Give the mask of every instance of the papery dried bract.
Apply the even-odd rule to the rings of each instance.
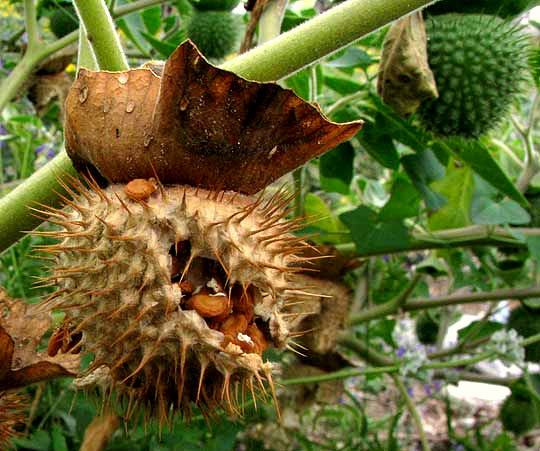
[[[326,120],[317,108],[276,84],[247,81],[233,73],[211,66],[188,40],[173,52],[161,73],[151,65],[130,71],[116,73],[81,70],[67,99],[66,148],[76,166],[81,167],[86,163],[93,165],[111,182],[126,182],[135,178],[148,178],[156,174],[163,183],[178,183],[214,189],[226,189],[250,194],[258,191],[275,180],[354,135],[361,127],[362,121],[338,124]]]

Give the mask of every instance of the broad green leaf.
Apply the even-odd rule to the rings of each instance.
[[[506,175],[492,156],[484,144],[480,140],[470,141],[459,141],[456,140],[448,142],[448,147],[452,150],[454,155],[462,161],[470,165],[473,170],[481,177],[502,193],[523,206],[527,206],[528,202],[523,195],[515,186]]]
[[[307,68],[292,75],[285,80],[285,84],[295,92],[300,97],[307,101],[311,101],[312,85],[313,82],[312,77],[312,68]],[[323,84],[323,78],[321,65],[317,65],[316,72],[317,95],[322,92]]]
[[[447,203],[431,215],[428,220],[428,228],[432,231],[455,228],[464,227],[471,224],[471,205],[474,186],[473,175],[471,169],[467,167],[456,168],[451,161],[445,177],[432,183],[432,188],[447,199]]]
[[[408,146],[412,149],[418,152],[425,150],[427,141],[427,136],[425,131],[417,127],[412,124],[412,119],[402,119],[390,108],[386,105],[382,103],[381,99],[377,96],[371,96],[371,99],[377,111],[377,126],[381,128],[394,139]]]
[[[334,76],[330,75],[324,75],[324,84],[329,88],[341,95],[346,95],[354,93],[366,88],[364,85],[355,81],[350,78]]]
[[[28,450],[37,451],[49,451],[51,444],[51,438],[48,432],[42,429],[34,431],[30,437],[20,438],[14,438],[13,441],[19,448]]]
[[[158,32],[161,26],[161,6],[154,6],[156,7],[147,8],[142,11],[141,16],[146,29],[149,34],[154,35]]]
[[[64,436],[62,428],[57,425],[53,425],[51,429],[52,447],[53,451],[69,451],[68,445]]]
[[[473,200],[472,209],[472,219],[474,223],[479,224],[528,224],[531,218],[527,211],[517,203],[512,200],[506,198],[499,202],[494,201],[488,197],[480,197]]]
[[[366,206],[360,206],[352,211],[341,214],[340,218],[350,231],[359,253],[370,253],[375,252],[379,253],[396,251],[405,249],[410,241],[409,232],[407,228],[401,221],[377,222],[377,213]]]
[[[428,209],[435,210],[442,207],[446,202],[445,198],[433,190],[429,187],[430,183],[443,177],[445,172],[444,168],[431,150],[427,150],[413,154],[407,155],[401,158],[401,162],[407,174],[416,188],[421,194]]]
[[[349,142],[345,142],[321,156],[319,162],[319,166],[321,189],[330,192],[338,192],[344,194],[349,194],[349,187],[353,177],[353,164],[355,153],[353,146]]]
[[[175,2],[176,8],[182,17],[189,16],[193,14],[194,8],[190,2],[189,0],[178,0]]]
[[[338,243],[343,241],[343,235],[347,233],[347,230],[337,217],[335,217],[326,203],[319,197],[312,193],[308,193],[304,199],[304,208],[306,216],[310,216],[314,217],[314,221],[310,223],[309,229],[316,230],[320,233],[320,236],[315,238],[316,241],[328,243]]]
[[[537,263],[540,263],[540,236],[528,236],[525,240],[531,256]]]
[[[383,166],[394,170],[399,167],[399,156],[391,135],[387,134],[384,129],[380,127],[377,123],[366,121],[361,132],[357,135],[360,143],[365,150],[379,163]]]
[[[394,182],[392,186],[391,197],[379,212],[378,221],[385,222],[417,216],[419,212],[419,207],[421,199],[420,193],[418,191],[404,176],[399,176]]]
[[[460,342],[467,338],[472,333],[474,329],[478,328],[470,338],[473,340],[491,336],[495,332],[504,328],[504,325],[498,322],[490,321],[484,321],[480,327],[479,325],[483,321],[474,321],[467,326],[459,330],[458,331],[458,339]]]
[[[327,66],[338,68],[353,68],[355,67],[366,68],[375,62],[375,61],[368,53],[361,49],[353,45],[348,47],[340,54],[336,57],[326,62]]]
[[[164,58],[168,58],[171,53],[176,49],[176,45],[171,44],[167,42],[157,39],[151,35],[145,32],[141,32],[141,34],[156,51],[161,54]]]

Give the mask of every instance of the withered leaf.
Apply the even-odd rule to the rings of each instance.
[[[22,301],[10,299],[0,292],[0,308],[3,313],[0,317],[0,390],[6,390],[25,386],[37,382],[61,376],[74,376],[79,364],[80,356],[67,354],[51,358],[41,353],[36,352],[36,348],[42,336],[50,324],[50,317],[37,311],[34,306],[28,305]]]
[[[421,12],[415,12],[393,23],[386,36],[382,53],[377,83],[378,95],[401,116],[409,116],[417,110],[421,103],[427,100],[438,97],[438,92],[434,77],[428,63],[427,46],[427,39],[423,20]]]
[[[151,65],[125,72],[112,73],[81,70],[68,96],[66,104],[66,148],[76,167],[81,168],[86,164],[92,165],[110,182],[126,182],[135,178],[148,178],[154,175],[153,168],[162,182],[194,185],[212,189],[226,189],[251,194],[260,190],[275,180],[354,135],[361,128],[362,120],[337,125],[323,117],[317,108],[277,84],[252,82],[210,65],[191,42],[186,41],[173,52],[162,71]]]

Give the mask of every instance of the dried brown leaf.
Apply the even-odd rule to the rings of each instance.
[[[416,12],[394,22],[386,36],[382,53],[377,86],[378,92],[383,101],[390,106],[401,116],[408,116],[415,112],[423,101],[438,97],[438,93],[433,74],[428,64],[427,41],[422,13]]]
[[[191,42],[187,41],[177,48],[161,70],[151,65],[130,71],[116,73],[81,70],[68,96],[66,106],[66,148],[76,167],[82,168],[86,164],[96,167],[101,174],[111,182],[127,182],[132,179],[153,177],[155,171],[161,182],[195,185],[213,189],[227,189],[251,194],[260,190],[278,178],[353,136],[361,127],[362,121],[338,124],[326,120],[317,108],[276,84],[252,82],[210,65]]]
[[[44,353],[39,353],[35,350],[44,333],[48,330],[51,320],[49,316],[39,312],[34,306],[26,304],[22,301],[8,298],[4,293],[0,293],[0,310],[2,314],[0,318],[0,390],[11,389],[21,387],[37,382],[63,376],[74,376],[79,366],[80,357],[77,355],[65,354],[50,358]]]

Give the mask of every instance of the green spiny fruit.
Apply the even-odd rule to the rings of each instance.
[[[60,38],[68,34],[77,29],[79,25],[77,15],[73,6],[71,4],[66,6],[62,6],[55,10],[50,19],[50,26],[51,30],[56,37]]]
[[[200,11],[233,11],[240,2],[240,0],[190,0],[194,7]]]
[[[427,345],[435,344],[439,331],[439,322],[431,316],[427,311],[418,315],[416,319],[415,328],[416,334],[420,343]]]
[[[532,429],[537,425],[538,417],[537,407],[534,400],[529,395],[516,392],[513,391],[505,400],[500,409],[499,418],[503,426],[504,430],[512,432],[517,435],[521,435]]]
[[[503,18],[514,16],[522,12],[535,2],[531,0],[442,0],[427,8],[426,11],[430,14],[464,13],[467,14],[485,14],[496,15]]]
[[[523,306],[520,306],[512,311],[507,322],[507,329],[515,329],[520,336],[527,338],[540,332],[540,311],[536,309],[529,309]],[[529,345],[525,347],[525,360],[532,362],[540,362],[540,343],[538,342]]]
[[[157,186],[154,180],[136,179],[126,185],[113,185],[103,190],[93,182],[88,187],[73,179],[67,188],[74,200],[65,199],[67,208],[40,211],[63,229],[55,232],[35,232],[60,238],[62,242],[40,249],[54,255],[53,273],[43,281],[58,288],[46,302],[51,308],[64,310],[72,347],[79,346],[83,353],[93,353],[94,361],[87,374],[77,381],[77,387],[87,387],[99,383],[128,400],[127,418],[138,405],[164,422],[172,411],[189,415],[191,404],[197,404],[206,416],[220,406],[232,414],[240,412],[246,392],[265,391],[264,381],[273,393],[271,363],[262,361],[262,353],[270,343],[277,347],[288,346],[290,315],[282,313],[288,306],[313,296],[297,277],[306,258],[298,255],[307,244],[289,232],[299,227],[299,222],[283,220],[285,208],[290,199],[278,193],[269,199],[261,195],[256,199],[233,192],[216,192],[179,185]]]
[[[423,103],[418,112],[420,120],[425,128],[440,137],[458,136],[465,138],[476,138],[486,133],[500,121],[507,112],[516,94],[520,92],[521,84],[526,77],[527,65],[527,40],[520,27],[493,16],[448,14],[448,15],[434,16],[426,20],[426,28],[428,39],[428,53],[429,63],[435,77],[439,95],[437,99]]]
[[[204,11],[194,13],[188,27],[188,37],[196,44],[198,48],[207,58],[220,59],[234,51],[237,44],[241,28],[241,25],[237,16],[229,12],[215,11]]]

